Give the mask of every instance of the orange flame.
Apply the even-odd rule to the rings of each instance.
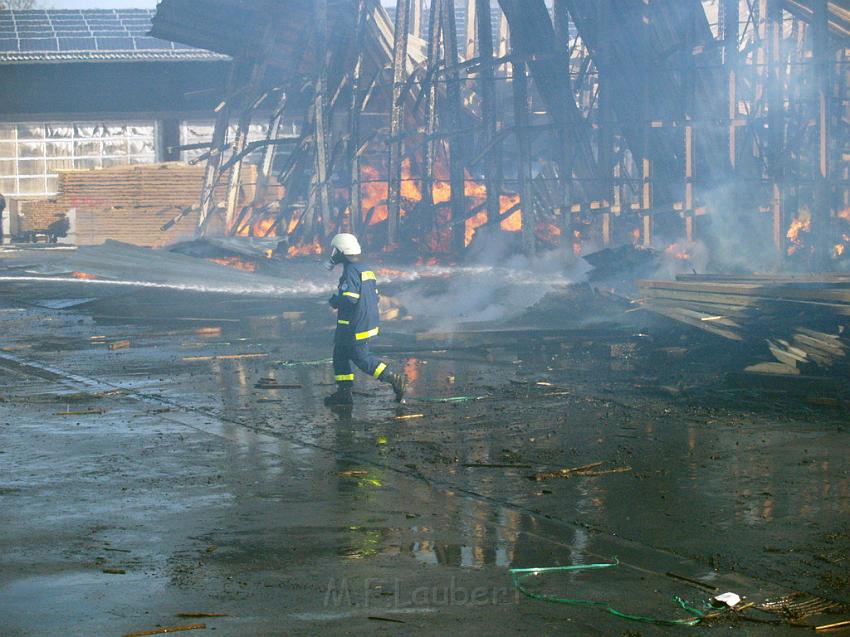
[[[679,243],[675,243],[665,247],[665,254],[677,260],[686,261],[691,261],[691,256],[686,247]]]
[[[208,261],[246,272],[255,272],[259,266],[256,263],[245,260],[237,256],[229,256],[231,257],[213,258],[207,259]]]
[[[324,251],[322,245],[317,239],[314,243],[297,246],[290,246],[287,252],[288,256],[292,257],[301,256],[321,255]]]
[[[250,237],[265,238],[278,236],[275,225],[276,221],[275,217],[266,215],[253,220],[253,222],[247,222],[240,226],[236,231],[236,235],[242,237]]]
[[[786,234],[786,238],[790,240],[791,244],[787,249],[787,255],[792,255],[798,251],[802,246],[802,238],[799,233],[809,233],[811,230],[811,216],[809,212],[805,210],[801,210],[799,216],[794,218]]]

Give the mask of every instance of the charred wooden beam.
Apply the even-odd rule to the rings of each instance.
[[[739,36],[740,9],[739,0],[724,0],[721,6],[722,14],[723,44],[723,59],[726,77],[726,93],[728,125],[727,143],[729,167],[732,178],[736,179],[737,157],[737,144],[738,88]]]
[[[316,24],[316,58],[319,67],[315,81],[315,87],[313,104],[314,122],[314,144],[316,203],[318,211],[324,222],[325,234],[329,235],[332,230],[328,176],[328,123],[327,112],[328,66],[329,62],[328,45],[328,7],[327,0],[315,0],[314,8]]]
[[[443,0],[432,0],[429,25],[428,46],[428,58],[427,65],[429,70],[421,89],[425,93],[424,120],[423,177],[422,182],[423,206],[432,213],[429,226],[432,231],[436,228],[436,214],[433,205],[434,172],[437,148],[435,138],[437,123],[438,97],[437,83],[432,78],[441,61],[442,19],[443,10],[442,6]]]
[[[279,143],[278,137],[285,113],[287,101],[287,93],[283,91],[280,96],[276,107],[269,119],[268,127],[261,161],[256,190],[256,199],[260,201],[264,199],[271,175]]]
[[[814,84],[816,88],[818,104],[814,206],[812,224],[815,242],[815,267],[819,270],[829,269],[830,241],[830,230],[833,204],[830,180],[831,174],[830,142],[832,118],[831,108],[832,72],[833,52],[829,34],[829,15],[828,0],[812,0],[814,11],[812,21],[812,28]]]
[[[200,211],[198,223],[198,229],[202,232],[207,223],[213,203],[214,191],[220,175],[219,169],[221,162],[221,152],[213,152],[226,144],[229,121],[229,105],[226,97],[218,106],[216,110],[216,117],[211,144],[211,150],[206,165],[200,203]],[[237,59],[231,63],[226,88],[226,95],[229,96],[233,94],[241,61]]]
[[[466,212],[465,197],[465,175],[462,152],[462,141],[459,130],[461,125],[461,111],[462,105],[460,79],[458,71],[450,71],[447,75],[447,87],[446,112],[448,116],[447,127],[452,133],[449,144],[450,178],[452,219],[461,219]],[[458,50],[454,0],[442,0],[443,39],[446,65],[454,68],[458,62]],[[452,233],[453,248],[459,252],[464,248],[464,231],[460,229]]]
[[[684,106],[683,119],[685,123],[684,130],[684,204],[685,230],[686,240],[691,243],[694,239],[694,216],[695,162],[696,158],[695,149],[695,129],[693,124],[696,108],[696,85],[697,73],[695,61],[696,31],[696,11],[704,11],[701,5],[687,4],[687,20],[683,66],[683,80]]]
[[[422,38],[425,31],[425,27],[423,19],[426,13],[425,8],[425,0],[413,0],[412,12],[410,24],[410,34],[418,38]]]
[[[522,212],[522,242],[524,251],[530,255],[535,253],[535,239],[534,232],[535,224],[534,197],[532,186],[530,147],[527,128],[529,123],[528,106],[527,64],[523,62],[512,62],[512,78],[514,113],[514,124],[518,150],[518,172],[520,196],[520,204]]]
[[[410,0],[397,0],[395,22],[395,35],[393,49],[393,74],[392,97],[390,116],[390,136],[388,166],[388,204],[387,247],[391,249],[398,243],[401,205],[401,188],[403,143],[399,135],[403,126],[405,93],[404,93],[407,58]]]
[[[614,91],[615,84],[613,80],[614,66],[611,46],[604,41],[599,45],[597,54],[598,106],[597,140],[600,181],[597,192],[597,196],[607,208],[611,200],[613,187],[612,174],[614,135],[614,102],[615,98]],[[611,33],[612,14],[613,9],[611,0],[599,0],[597,8],[597,19],[601,29],[606,33]],[[607,246],[610,242],[610,213],[606,212],[603,216],[603,244]]]
[[[771,181],[771,209],[773,217],[774,240],[778,258],[783,258],[785,250],[785,223],[783,217],[782,190],[784,171],[783,159],[784,151],[784,69],[782,55],[783,26],[782,21],[782,3],[778,0],[769,0],[767,8],[767,33],[768,63],[766,83],[766,93],[768,114],[768,137],[767,158],[768,174]]]
[[[251,67],[246,89],[243,93],[243,109],[239,116],[237,129],[233,146],[233,155],[235,159],[230,172],[230,180],[228,188],[225,212],[225,233],[235,232],[235,226],[234,222],[241,184],[242,170],[242,164],[245,154],[251,121],[255,110],[268,94],[258,95],[266,70],[269,56],[276,37],[276,25],[269,23],[264,31],[262,41],[259,48],[259,56],[251,62]]]
[[[476,0],[475,5],[479,56],[484,62],[479,71],[478,79],[481,101],[481,111],[483,123],[483,145],[490,146],[496,139],[498,134],[496,116],[494,67],[490,62],[494,55],[490,4],[490,0]],[[499,195],[501,190],[499,179],[498,154],[489,151],[486,155],[484,178],[486,191],[486,205],[488,222],[492,224],[498,219],[500,206]]]
[[[362,107],[365,102],[365,96],[361,96],[361,84],[363,65],[363,49],[367,10],[367,0],[358,0],[358,9],[355,39],[355,50],[353,56],[353,65],[351,71],[351,100],[349,116],[349,129],[348,152],[350,168],[349,197],[349,214],[350,232],[357,234],[362,220],[362,201],[360,167],[361,146],[360,123],[360,118]]]
[[[463,0],[465,3],[465,12],[466,22],[465,26],[466,30],[465,35],[464,56],[468,61],[476,57],[477,42],[479,28],[478,21],[480,17],[478,10],[478,0]],[[490,19],[486,20],[489,24]]]

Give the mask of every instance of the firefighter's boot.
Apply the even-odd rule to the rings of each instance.
[[[347,384],[339,384],[335,392],[324,399],[324,404],[329,407],[334,406],[349,406],[353,404],[352,389],[351,384],[345,383]]]
[[[379,378],[380,381],[390,384],[395,394],[395,398],[396,402],[402,402],[406,390],[407,380],[403,374],[394,373],[386,369]]]

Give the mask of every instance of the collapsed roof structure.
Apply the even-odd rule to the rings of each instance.
[[[818,0],[655,0],[641,3],[589,0],[499,0],[496,30],[490,0],[464,0],[467,37],[461,46],[454,0],[399,0],[391,16],[376,0],[211,0],[202,6],[188,0],[162,0],[150,35],[233,57],[227,92],[217,110],[217,127],[204,158],[207,163],[200,218],[202,230],[287,239],[290,255],[316,250],[324,237],[343,228],[361,233],[374,248],[412,247],[422,253],[459,253],[479,233],[514,233],[527,253],[540,244],[571,244],[578,253],[589,239],[598,246],[625,243],[694,242],[719,212],[734,209],[738,233],[752,233],[766,257],[778,261],[805,253],[810,268],[825,268],[850,243],[847,134],[850,2]],[[256,200],[238,209],[241,161],[260,147],[262,156]],[[271,111],[266,142],[248,144],[245,130],[257,113]],[[301,119],[301,135],[293,144],[274,133],[283,113]],[[210,193],[226,170],[230,180],[226,202],[216,202]],[[229,120],[240,123],[235,139],[225,139]],[[283,188],[270,197],[267,187],[276,178]]]

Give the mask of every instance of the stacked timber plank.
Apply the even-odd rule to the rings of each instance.
[[[850,348],[850,273],[825,273],[801,275],[759,275],[737,276],[711,275],[688,275],[677,277],[676,281],[638,281],[643,307],[653,312],[733,341],[766,345],[765,354],[773,355],[774,361],[752,365],[747,371],[784,374],[821,373],[827,370],[850,370],[847,353]]]
[[[63,171],[59,173],[59,200],[71,205],[79,205],[102,208],[186,206],[197,204],[200,198],[205,167],[201,165],[190,165],[183,163],[162,163],[129,165],[102,169]],[[243,170],[243,184],[252,188],[256,181],[256,167],[247,164]],[[215,200],[224,199],[228,180],[224,178],[220,180],[215,193]]]
[[[75,241],[81,245],[99,244],[112,239],[143,246],[157,247],[192,237],[196,226],[205,167],[173,162],[158,164],[140,164],[89,170],[72,170],[59,172],[59,192],[55,198],[28,202],[22,209],[21,228],[26,231],[46,231],[51,224],[60,220],[63,215],[74,216]],[[254,198],[257,170],[255,165],[245,164],[242,170],[241,206]],[[218,182],[213,198],[215,204],[225,200],[229,175],[225,174]],[[166,230],[161,229],[183,209],[196,208]]]

